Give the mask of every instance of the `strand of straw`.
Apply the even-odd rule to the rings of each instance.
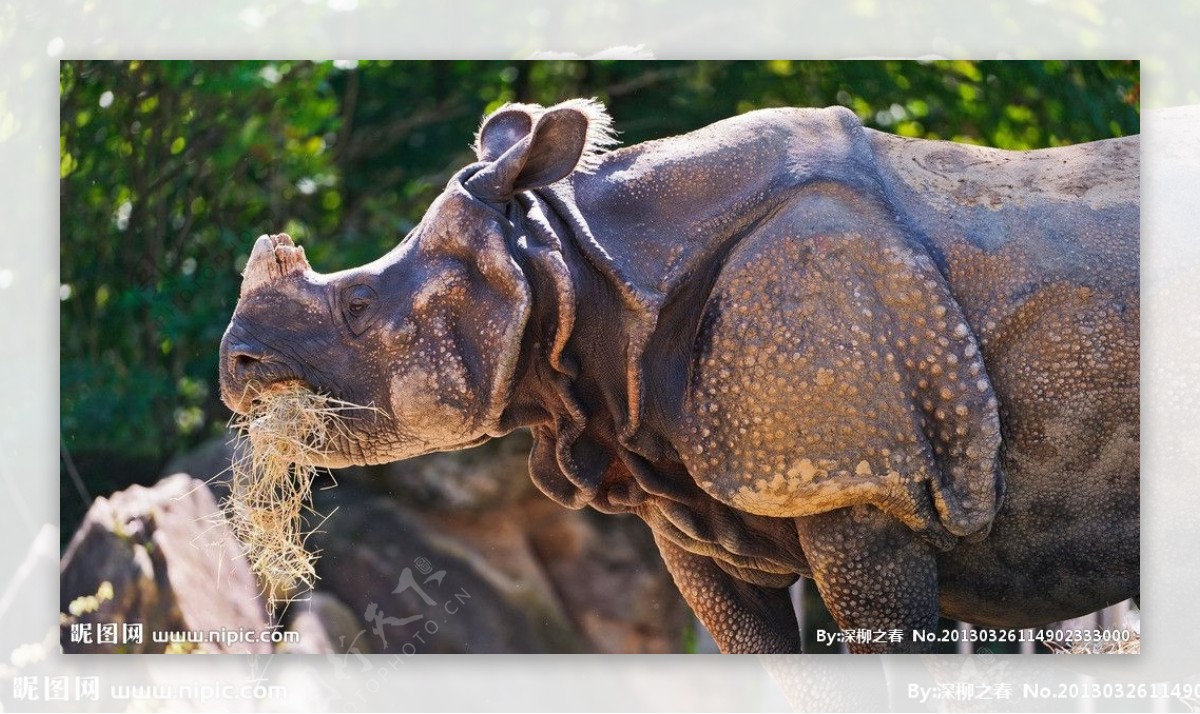
[[[347,439],[350,434],[346,413],[355,410],[380,411],[316,393],[298,384],[264,393],[249,414],[236,416],[231,423],[237,434],[237,444],[234,453],[244,454],[231,465],[231,493],[222,505],[232,531],[242,545],[253,572],[259,579],[269,606],[273,611],[278,603],[290,602],[313,589],[317,578],[315,564],[319,554],[308,549],[306,544],[315,529],[307,527],[306,513],[324,522],[321,515],[312,509],[310,499],[313,481],[319,472],[313,458],[331,446],[337,438]]]

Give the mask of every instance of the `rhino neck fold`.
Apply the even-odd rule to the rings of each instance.
[[[640,509],[649,498],[695,503],[696,490],[667,435],[680,410],[699,319],[725,255],[810,183],[829,180],[875,194],[879,190],[873,156],[857,121],[845,110],[789,110],[734,119],[719,130],[697,132],[683,141],[655,142],[607,154],[594,173],[577,173],[551,187],[518,195],[509,205],[509,219],[515,228],[510,246],[532,285],[534,313],[522,345],[527,362],[514,404],[541,404],[523,411],[538,418],[531,468],[539,488],[568,507]]]
[[[647,493],[686,502],[696,486],[682,469],[677,486],[655,474],[681,465],[666,428],[677,418],[700,314],[726,254],[812,180],[832,180],[865,188],[877,180],[860,125],[837,110],[788,112],[743,126],[707,144],[703,135],[684,151],[689,169],[679,176],[678,146],[668,141],[608,154],[594,174],[578,174],[549,188],[521,194],[510,204],[509,218],[517,230],[513,248],[534,286],[535,326],[553,325],[553,334],[526,335],[523,348],[531,354],[525,393],[542,395],[546,424],[535,429],[535,440],[553,440],[553,446],[535,450],[533,461],[545,466],[535,480],[549,496],[571,507],[595,504],[610,467],[627,474],[638,486],[637,492],[618,489],[610,494],[626,510],[638,507]],[[654,195],[677,196],[682,189],[683,211]],[[795,143],[808,146],[802,164],[796,161]]]
[[[514,227],[510,247],[532,286],[533,312],[522,345],[523,363],[509,416],[525,415],[535,438],[529,466],[534,483],[556,502],[573,509],[588,506],[607,512],[634,512],[690,552],[708,554],[734,567],[775,574],[807,572],[801,552],[771,555],[756,550],[757,537],[730,542],[728,534],[739,529],[710,529],[706,524],[740,521],[742,532],[759,534],[767,542],[797,542],[793,521],[738,513],[705,495],[685,469],[667,435],[683,399],[691,353],[703,308],[727,254],[813,181],[834,181],[872,191],[877,178],[860,132],[832,113],[802,113],[797,129],[785,132],[790,141],[802,133],[829,160],[787,167],[791,151],[761,154],[757,159],[785,165],[760,167],[762,176],[729,196],[700,177],[685,186],[702,212],[680,210],[638,197],[664,178],[644,171],[625,184],[612,174],[630,170],[631,153],[621,152],[593,173],[542,190],[520,194],[510,205],[509,218]],[[719,143],[706,173],[715,182],[727,181],[726,143]],[[751,144],[766,134],[758,127],[747,127]],[[776,148],[781,136],[766,136]]]
[[[527,196],[509,217],[516,228],[512,249],[532,288],[531,326],[524,335],[518,383],[504,421],[512,428],[529,425],[535,442],[529,459],[531,478],[541,491],[560,504],[570,508],[590,507],[606,513],[634,513],[690,552],[705,553],[748,577],[781,587],[791,583],[795,573],[810,573],[791,520],[764,518],[734,511],[700,492],[666,441],[651,449],[626,437],[623,429],[630,423],[626,390],[631,382],[621,370],[639,364],[628,361],[629,345],[634,339],[621,318],[623,312],[642,305],[610,283],[618,275],[582,252],[568,223],[540,198]],[[651,418],[638,434],[644,444],[660,437]],[[794,544],[779,552],[763,545],[780,543]]]
[[[682,387],[658,372],[671,370],[667,362],[677,361],[675,376],[684,371],[696,316],[680,314],[685,308],[700,310],[719,261],[711,261],[713,276],[679,283],[681,289],[663,293],[637,287],[592,235],[587,222],[566,195],[546,192],[522,195],[508,215],[515,228],[512,250],[533,289],[531,327],[523,337],[520,378],[505,422],[532,427],[535,445],[530,461],[532,478],[542,491],[561,504],[575,509],[589,505],[606,512],[636,512],[654,519],[663,517],[654,503],[675,503],[668,510],[675,515],[709,500],[697,488],[661,429],[666,410],[656,398],[664,387],[672,395]],[[673,347],[658,355],[660,341]],[[659,315],[667,315],[670,325],[660,326]],[[654,349],[655,360],[644,359],[648,349]]]
[[[533,315],[523,339],[520,377],[505,419],[506,424],[532,426],[536,446],[531,455],[531,474],[539,488],[557,502],[576,509],[590,504],[602,510],[626,511],[638,509],[649,493],[684,499],[684,492],[674,493],[670,481],[626,445],[626,436],[637,429],[642,391],[641,370],[633,368],[655,326],[657,303],[649,296],[636,292],[609,263],[595,257],[602,249],[592,241],[583,218],[561,210],[566,204],[545,195],[524,194],[510,207],[509,218],[515,229],[511,247],[533,290]],[[581,250],[580,243],[587,243],[590,250]]]

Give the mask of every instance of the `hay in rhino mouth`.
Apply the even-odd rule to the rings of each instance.
[[[347,436],[346,413],[352,410],[375,410],[317,393],[298,383],[279,384],[258,397],[248,414],[236,415],[231,423],[237,433],[239,457],[232,463],[231,491],[223,506],[227,521],[241,545],[271,609],[311,591],[316,581],[315,563],[319,554],[308,550],[305,543],[325,517],[311,508],[311,485],[321,469],[312,463],[336,438]]]

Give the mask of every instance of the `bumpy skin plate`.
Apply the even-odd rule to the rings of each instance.
[[[946,548],[954,542],[946,535],[983,537],[996,511],[1002,486],[997,462],[1000,439],[997,405],[976,339],[934,264],[903,238],[879,206],[832,183],[809,187],[730,254],[704,311],[687,399],[681,456],[705,492],[742,510],[771,517],[806,516],[869,502]]]

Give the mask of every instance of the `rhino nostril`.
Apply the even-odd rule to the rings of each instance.
[[[263,362],[260,358],[244,353],[239,353],[234,356],[233,363],[235,372],[242,374],[252,370]]]

